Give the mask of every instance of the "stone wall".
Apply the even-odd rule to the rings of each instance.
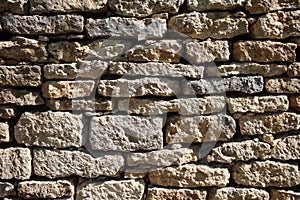
[[[0,199],[74,199],[81,200],[142,199],[215,200],[238,199],[277,200],[300,199],[300,173],[299,169],[300,149],[300,0],[107,0],[0,0]]]

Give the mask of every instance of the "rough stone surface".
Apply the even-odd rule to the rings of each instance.
[[[69,100],[63,99],[59,100],[55,100],[49,99],[51,100],[47,100],[46,105],[53,110],[68,111],[80,111],[84,110],[89,111],[111,111],[113,108],[112,101],[108,100],[109,99],[91,100],[85,100],[77,99]]]
[[[83,61],[78,64],[78,69],[77,78],[81,78],[96,79],[100,79],[101,76],[106,74],[108,70],[108,62],[104,61],[101,61],[100,58],[98,59],[90,61],[88,60]]]
[[[290,107],[298,111],[300,111],[300,96],[296,95],[294,95],[290,97]]]
[[[230,113],[259,113],[270,112],[283,111],[287,111],[289,107],[289,101],[287,96],[283,95],[280,95],[276,96],[261,96],[245,97],[227,98],[227,103]]]
[[[266,13],[278,10],[287,9],[295,9],[300,8],[300,1],[298,0],[287,0],[289,1],[283,0],[263,0],[265,1],[257,0],[248,0],[246,4],[246,10],[250,12],[252,14],[259,14]]]
[[[9,126],[7,123],[0,122],[0,143],[4,142],[8,142],[12,139],[10,139]]]
[[[27,181],[19,183],[18,187],[18,191],[19,197],[27,199],[37,199],[52,198],[56,198],[72,196],[74,193],[74,187],[71,182],[64,180],[59,180],[57,181]]]
[[[92,118],[90,126],[90,136],[89,138],[92,150],[100,150],[109,151],[113,150],[120,151],[132,151],[141,149],[146,150],[162,149],[163,143],[163,134],[162,130],[163,124],[163,118],[159,117],[143,117],[124,115],[113,115],[109,116],[105,116],[97,117]]]
[[[291,37],[295,37],[300,36],[300,26],[299,22],[300,18],[300,10],[296,10],[298,11],[280,11],[273,13],[269,13],[263,16],[259,17],[257,21],[255,23],[251,28],[251,33],[253,38],[260,38],[277,39],[281,39]]]
[[[246,0],[188,0],[187,2],[187,6],[188,10],[193,11],[199,11],[218,10],[231,10],[239,8],[243,6]]]
[[[47,111],[49,112],[32,113],[26,112],[22,114],[19,120],[14,129],[14,134],[16,141],[20,144],[24,144],[28,146],[33,146],[54,147],[58,148],[75,147],[80,147],[82,144],[82,134],[83,124],[81,115],[75,115],[70,113],[64,112],[55,112]]]
[[[66,98],[71,99],[73,98],[86,97],[90,96],[93,92],[94,90],[95,82],[93,81],[59,81],[57,82],[53,81],[49,81],[51,82],[47,82],[42,85],[42,92],[44,97],[47,98],[51,99]]]
[[[203,116],[187,117],[178,117],[176,116],[169,119],[166,126],[166,143],[184,143],[217,141],[226,141],[230,140],[233,136],[235,132],[236,125],[234,119],[229,116],[220,114],[218,115]]]
[[[189,42],[186,44],[185,57],[185,58],[189,63],[194,64],[199,64],[208,62],[219,61],[228,61],[230,56],[229,45],[228,41],[216,41],[206,40],[208,41],[196,42]]]
[[[296,62],[288,66],[287,71],[287,75],[290,77],[300,77],[300,62]]]
[[[172,80],[164,78],[152,78],[146,77],[148,78],[143,78],[131,80],[122,79],[114,80],[100,80],[98,86],[98,92],[100,95],[114,97],[133,97],[153,95],[156,96],[174,96],[180,93],[181,86],[180,81]]]
[[[17,111],[15,107],[13,106],[1,106],[0,109],[0,118],[5,119],[10,119],[16,117]],[[3,103],[2,100],[1,103]]]
[[[276,93],[299,94],[300,90],[300,80],[297,78],[273,78],[271,79],[267,79],[266,82],[265,87],[267,92],[272,93]]]
[[[293,136],[288,136],[284,138],[276,139],[274,141],[274,147],[272,148],[271,155],[273,158],[281,160],[295,160],[300,159],[300,135],[295,135]]]
[[[145,17],[163,12],[174,14],[178,13],[179,9],[179,8],[184,2],[184,0],[162,0],[164,1],[158,0],[139,0],[135,1],[127,0],[112,0],[110,1],[109,2],[109,6],[111,10],[117,14],[122,16],[133,17]]]
[[[278,133],[287,132],[292,130],[296,130],[300,128],[300,115],[295,114],[297,113],[283,112],[285,113],[267,114],[252,116],[242,116],[239,120],[240,132],[244,135],[260,135],[268,133],[276,134]]]
[[[50,43],[48,49],[49,53],[56,59],[58,60],[62,60],[68,62],[76,62],[82,60],[86,57],[87,47],[82,45],[78,42],[60,41],[61,42]]]
[[[8,59],[11,59],[19,61],[44,62],[48,61],[47,60],[47,56],[48,56],[45,46],[45,44],[39,42],[39,41],[22,37],[14,37],[9,41],[1,41],[0,44],[0,57]]]
[[[180,189],[175,189],[155,188],[148,188],[147,199],[148,200],[163,200],[161,199],[169,200],[173,199],[178,200],[196,200],[194,199],[201,200],[206,200],[207,191],[200,190]]]
[[[0,179],[10,179],[25,180],[30,178],[31,174],[31,159],[32,161],[30,149],[24,148],[18,148],[10,147],[12,148],[0,149]]]
[[[74,175],[87,178],[96,178],[100,176],[106,176],[113,177],[118,176],[119,171],[123,167],[124,163],[124,158],[121,154],[109,155],[101,155],[94,158],[89,154],[78,151],[54,150],[37,149],[33,151],[34,158],[33,159],[34,174],[40,176],[47,177],[51,179],[70,176]]]
[[[0,198],[3,198],[8,196],[15,195],[14,189],[14,185],[10,183],[6,182],[0,182]]]
[[[184,165],[177,167],[169,167],[162,169],[156,170],[149,173],[149,177],[151,184],[156,185],[166,186],[183,187],[192,188],[197,187],[210,186],[225,187],[229,182],[230,173],[229,173],[228,169],[222,168],[214,168],[204,165],[186,164],[188,165]]]
[[[140,76],[152,76],[175,77],[180,77],[185,78],[183,77],[198,78],[203,78],[204,67],[202,66],[187,65],[181,64],[177,64],[161,63],[157,62],[141,63],[116,62],[110,64],[110,68],[109,73],[114,74],[125,77]]]
[[[293,43],[285,43],[270,41],[239,41],[234,43],[233,48],[233,59],[237,61],[245,61],[268,62],[294,62],[296,58],[296,53],[295,51],[297,47],[297,45]]]
[[[230,163],[234,161],[247,161],[253,159],[260,159],[264,160],[268,159],[270,154],[271,148],[269,144],[261,142],[250,140],[246,140],[248,141],[238,142],[224,143],[222,146],[214,148],[211,153],[207,158],[208,162],[213,162]]]
[[[82,12],[103,12],[107,3],[107,0],[94,0],[82,2],[81,0],[34,0],[30,0],[30,13],[36,14],[53,13],[61,13]]]
[[[270,194],[271,196],[270,200],[295,200],[300,199],[300,192],[296,192],[289,190],[288,191],[282,190],[271,190]]]
[[[142,200],[144,192],[145,186],[143,181],[139,180],[140,181],[132,180],[121,180],[119,181],[107,181],[101,182],[99,181],[83,183],[82,185],[77,188],[77,192],[76,199],[78,200],[101,199],[110,199],[115,200],[119,199]]]
[[[209,199],[212,200],[226,200],[241,199],[245,200],[248,199],[265,200],[269,200],[269,193],[266,191],[258,189],[250,188],[243,188],[225,187],[227,188],[214,189],[210,195]]]
[[[236,183],[247,186],[256,187],[268,187],[272,186],[277,187],[292,187],[298,185],[300,182],[300,173],[297,165],[282,163],[271,161],[258,161],[250,163],[239,163],[234,166],[233,171],[233,178]]]
[[[193,13],[177,15],[171,18],[168,23],[168,27],[172,30],[182,33],[189,36],[193,38],[202,39],[212,38],[215,39],[220,39],[231,38],[239,35],[243,35],[248,33],[248,21],[244,18],[236,18],[232,17],[229,13],[224,12],[218,13],[203,13],[191,12]]]
[[[119,110],[125,111],[129,114],[155,115],[162,114],[170,112],[177,112],[182,115],[193,115],[210,114],[216,112],[222,111],[225,106],[225,100],[223,96],[207,96],[209,97],[197,98],[176,99],[168,101],[148,99],[144,99],[130,98],[129,100],[125,100],[119,101],[118,106]]]
[[[10,32],[14,34],[34,35],[43,34],[59,34],[78,33],[82,32],[84,27],[84,19],[82,16],[74,15],[67,15],[45,16],[41,16],[37,15],[29,16],[12,15],[10,16],[2,16],[3,29]]]
[[[24,86],[35,87],[41,85],[41,68],[38,66],[34,66],[21,65],[17,66],[0,66],[0,75],[1,73],[0,80],[0,86]]]
[[[87,36],[91,38],[100,37],[131,37],[139,39],[162,38],[167,30],[166,19],[158,19],[150,18],[139,20],[135,18],[131,18],[111,17],[112,18],[98,19],[87,19],[86,32],[87,30]]]
[[[77,76],[78,71],[76,63],[72,63],[70,64],[48,64],[43,67],[44,75],[45,78],[48,79],[67,79],[65,80],[71,79],[75,79]]]
[[[18,14],[25,14],[25,10],[24,6],[27,4],[28,0],[15,0],[11,1],[5,0],[1,0],[0,3],[1,7],[0,8],[0,12],[6,12],[4,11],[11,12]]]
[[[43,105],[44,103],[44,102],[39,92],[26,90],[8,89],[4,88],[0,88],[0,104],[15,104],[20,106],[31,105]]]

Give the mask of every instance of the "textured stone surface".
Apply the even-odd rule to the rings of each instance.
[[[26,90],[8,89],[4,88],[0,88],[0,100],[1,104],[15,104],[20,106],[29,105],[43,105],[44,103],[44,102],[39,92]]]
[[[12,148],[0,149],[0,179],[10,179],[25,180],[30,178],[31,174],[31,159],[32,161],[30,149],[22,148],[16,148],[10,147]]]
[[[138,181],[134,180],[121,180],[119,181],[111,181],[99,182],[101,181],[90,182],[84,183],[77,188],[77,193],[76,198],[77,200],[100,199],[110,199],[115,200],[119,199],[142,200],[144,192],[145,186],[143,181],[141,180]]]
[[[71,99],[72,98],[86,97],[90,96],[93,92],[95,84],[95,82],[93,81],[59,81],[57,82],[53,81],[49,81],[51,82],[47,82],[42,85],[42,92],[44,97],[52,99],[65,98]]]
[[[27,181],[19,183],[18,187],[18,191],[19,197],[27,199],[34,199],[39,198],[37,199],[52,198],[56,198],[72,196],[74,193],[74,187],[72,183],[68,181],[64,180],[60,180],[56,181]]]
[[[233,48],[233,59],[237,61],[245,61],[268,62],[294,62],[296,58],[296,54],[295,51],[297,47],[297,45],[293,43],[285,43],[270,41],[239,41],[234,43]]]
[[[107,155],[103,154],[94,158],[89,154],[78,151],[56,150],[35,149],[33,153],[34,156],[33,161],[34,173],[35,175],[47,177],[52,179],[55,178],[65,177],[74,175],[77,176],[89,178],[96,178],[100,176],[106,176],[113,177],[118,176],[119,171],[123,167],[124,163],[124,157],[120,154],[111,155]]]
[[[24,144],[28,146],[33,146],[54,147],[58,148],[75,147],[80,147],[82,144],[82,137],[83,121],[81,115],[75,115],[70,113],[64,112],[53,112],[49,111],[47,112],[33,113],[25,112],[20,118],[14,129],[14,134],[16,141],[20,144]]]
[[[243,35],[248,33],[248,21],[244,18],[233,18],[230,14],[225,12],[215,13],[203,13],[191,12],[193,13],[177,15],[171,18],[168,23],[168,27],[172,30],[182,33],[189,36],[193,38],[201,39],[205,39],[209,38],[218,39],[231,38],[239,35]]]
[[[45,44],[39,42],[39,41],[22,37],[14,37],[9,41],[1,41],[0,44],[0,57],[8,59],[14,59],[12,60],[23,61],[41,62],[45,62],[47,61],[47,57],[48,55],[45,46]]]
[[[240,130],[241,134],[246,135],[260,135],[268,133],[276,134],[278,133],[287,132],[292,130],[296,130],[300,128],[300,116],[295,113],[287,112],[283,112],[285,113],[267,114],[252,116],[242,116],[239,121]]]
[[[223,96],[207,96],[209,97],[197,98],[176,99],[168,101],[148,99],[144,99],[130,98],[129,100],[125,100],[119,101],[118,106],[119,110],[125,111],[129,114],[155,115],[171,112],[177,112],[182,115],[195,115],[208,114],[221,111],[225,108],[225,100]]]
[[[222,146],[214,148],[211,153],[207,158],[208,162],[213,162],[230,163],[234,161],[247,161],[253,159],[260,159],[264,160],[269,158],[270,153],[271,149],[270,145],[266,143],[250,140],[246,140],[248,141],[238,142],[224,143]]]
[[[246,0],[188,0],[187,2],[187,6],[188,10],[193,11],[199,11],[216,10],[231,10],[236,9],[242,7]]]
[[[252,14],[258,14],[267,13],[273,11],[285,9],[295,9],[300,8],[300,1],[298,0],[287,0],[289,1],[283,0],[263,0],[265,1],[257,0],[248,0],[246,4],[246,10],[247,10]]]
[[[281,93],[294,94],[298,94],[300,91],[300,80],[297,78],[270,78],[272,79],[267,79],[266,82],[265,87],[267,92],[272,93]]]
[[[109,73],[114,74],[121,76],[129,77],[136,76],[149,76],[178,77],[203,78],[204,67],[202,66],[189,65],[179,64],[159,63],[159,62],[137,63],[119,62],[115,62],[111,64],[110,65]]]
[[[0,75],[1,73],[0,80],[0,86],[29,86],[35,87],[41,85],[41,68],[38,66],[34,66],[21,65],[17,66],[0,66]]]
[[[289,107],[289,101],[287,96],[283,95],[280,95],[276,96],[261,96],[245,97],[227,98],[227,103],[230,113],[259,113],[270,112],[283,111],[287,111]]]
[[[61,42],[50,43],[48,47],[48,50],[51,55],[56,59],[58,60],[62,60],[68,62],[76,62],[84,59],[88,48],[87,47],[82,45],[78,42],[73,42],[63,41],[59,41]]]
[[[290,97],[290,107],[298,111],[300,111],[300,96],[296,95],[294,95]]]
[[[157,41],[153,40],[148,40],[144,42],[146,43],[139,45],[137,45],[129,51],[128,55],[128,59],[131,61],[140,62],[150,61],[169,62],[179,62],[182,54],[183,45],[182,42],[183,41],[170,39],[168,40],[161,40]]]
[[[0,182],[0,198],[3,198],[8,196],[13,195],[15,194],[14,189],[14,185],[8,182]]]
[[[111,111],[113,108],[112,101],[108,100],[109,99],[91,100],[84,100],[78,99],[68,100],[70,99],[55,100],[49,99],[51,100],[47,100],[46,105],[53,110],[57,110],[66,111],[64,110],[73,111],[79,111],[83,110],[92,111]]]
[[[258,161],[250,163],[239,163],[234,166],[233,171],[233,178],[236,183],[247,186],[256,187],[267,187],[271,186],[278,187],[290,187],[298,185],[300,182],[300,173],[297,165],[283,163],[271,161]]]
[[[269,13],[263,16],[259,17],[255,24],[251,27],[251,31],[252,37],[257,38],[279,39],[283,39],[283,38],[300,36],[300,26],[299,22],[300,18],[300,10],[296,10],[298,11],[280,11],[273,13]]]
[[[148,19],[139,20],[135,18],[131,18],[111,17],[112,18],[98,19],[87,19],[86,32],[87,30],[87,36],[91,38],[100,37],[133,37],[138,39],[161,38],[163,37],[167,30],[166,20],[162,19],[146,18]]]
[[[48,64],[43,67],[44,75],[45,78],[48,79],[67,79],[65,80],[71,79],[75,79],[77,76],[78,71],[76,63],[72,63],[70,64]]]
[[[271,196],[270,200],[296,200],[300,198],[300,192],[296,192],[289,190],[288,191],[282,190],[271,190],[270,194]]]
[[[189,63],[194,64],[198,64],[207,62],[220,61],[228,61],[230,56],[229,45],[228,41],[216,41],[206,40],[208,41],[196,42],[189,42],[186,44],[185,57],[185,58]]]
[[[169,200],[173,199],[178,200],[195,200],[193,199],[201,200],[205,200],[206,198],[207,192],[202,190],[198,190],[182,189],[174,189],[156,188],[148,188],[147,199],[148,200],[164,200],[162,199]]]
[[[27,4],[28,0],[15,0],[11,1],[5,0],[0,0],[1,7],[0,8],[0,12],[9,11],[7,12],[12,12],[18,14],[24,14],[25,12],[25,8],[23,7]]]
[[[92,118],[90,126],[90,136],[89,138],[92,150],[102,150],[109,151],[113,150],[120,151],[132,151],[141,149],[146,150],[162,149],[163,143],[163,134],[162,130],[163,124],[163,118],[159,117],[143,117],[124,115],[113,115],[109,116],[105,116],[97,117]]]
[[[77,78],[81,78],[96,79],[100,79],[101,76],[106,74],[108,70],[108,62],[100,60],[100,59],[101,58],[90,61],[88,60],[83,61],[78,64],[78,69]]]
[[[180,94],[181,85],[180,81],[172,80],[164,78],[151,78],[144,78],[129,80],[124,79],[112,80],[100,80],[98,86],[98,93],[103,96],[120,97],[133,97],[153,95],[156,96],[174,96]]]
[[[166,143],[184,143],[216,141],[227,141],[231,139],[235,133],[235,129],[236,125],[234,119],[229,116],[220,114],[218,115],[203,116],[187,117],[178,117],[176,116],[169,119],[166,126]]]
[[[30,0],[30,13],[36,14],[51,13],[61,13],[82,12],[103,12],[107,3],[107,0],[92,0],[83,2],[80,0]]]
[[[226,200],[241,199],[245,200],[249,199],[264,200],[269,200],[269,193],[266,191],[258,189],[250,188],[243,188],[225,187],[227,188],[214,189],[210,195],[209,198],[211,200]]]
[[[0,109],[0,118],[5,119],[10,119],[16,117],[17,111],[15,107],[13,106],[1,106]],[[3,101],[0,102],[3,103]]]
[[[9,142],[10,140],[9,125],[6,123],[0,122],[0,143],[5,142]]]
[[[288,66],[287,71],[287,75],[290,77],[300,77],[300,62],[295,62]]]
[[[179,8],[184,2],[184,0],[162,0],[164,1],[158,0],[139,0],[135,1],[127,0],[113,0],[109,1],[109,6],[111,10],[117,14],[122,16],[137,17],[146,17],[155,14],[163,12],[174,14],[178,13],[179,9]]]
[[[189,188],[208,186],[213,186],[222,187],[226,186],[229,182],[230,173],[229,173],[228,169],[222,168],[214,168],[204,165],[186,164],[188,165],[184,165],[177,167],[169,167],[162,169],[156,170],[149,173],[149,177],[151,184],[156,185],[166,186],[185,187]]]
[[[276,139],[274,141],[274,147],[272,148],[271,155],[273,158],[281,160],[295,160],[300,159],[300,135],[295,135],[293,136],[288,136],[284,138]]]

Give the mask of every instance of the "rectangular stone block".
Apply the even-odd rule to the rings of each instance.
[[[91,100],[75,99],[71,100],[67,99],[57,100],[49,99],[51,100],[47,100],[46,104],[51,110],[70,111],[84,111],[82,110],[89,111],[112,111],[113,108],[112,101],[107,99]]]
[[[267,79],[265,85],[266,91],[270,93],[278,93],[295,94],[299,94],[300,92],[300,80],[297,78],[270,78],[272,79]]]
[[[44,103],[44,102],[39,92],[35,91],[23,90],[12,89],[0,88],[0,104],[15,104],[19,106],[31,105],[43,105]]]
[[[247,0],[220,0],[222,1],[216,0],[188,0],[187,3],[187,7],[189,11],[203,11],[214,10],[212,11],[219,10],[232,10],[243,7],[243,6],[246,1]]]
[[[15,0],[11,1],[5,0],[0,0],[0,6],[1,4],[0,11],[1,12],[10,12],[18,14],[25,14],[25,7],[28,2],[28,0]]]
[[[270,194],[271,196],[270,200],[285,200],[285,199],[289,200],[289,199],[293,200],[293,199],[295,200],[300,199],[300,192],[295,192],[291,190],[273,190],[275,189],[271,190]]]
[[[170,199],[183,200],[190,200],[194,199],[201,200],[206,200],[207,193],[205,190],[201,190],[181,189],[175,189],[157,188],[148,188],[147,199],[148,200]]]
[[[83,134],[82,136],[83,122],[82,115],[75,115],[71,113],[65,112],[55,112],[49,111],[47,112],[32,113],[26,112],[22,114],[14,129],[14,135],[16,140],[19,144],[23,144],[27,146],[34,146],[53,147],[57,148],[76,147],[82,147]]]
[[[269,194],[267,191],[259,189],[249,188],[241,188],[227,187],[225,188],[213,189],[211,194],[209,195],[209,199],[212,200],[220,200],[239,199],[248,199],[265,200],[269,200]]]
[[[84,24],[84,20],[83,16],[75,15],[66,15],[46,16],[34,15],[30,16],[10,15],[8,16],[3,16],[2,19],[3,29],[11,33],[16,34],[30,35],[49,34],[61,34],[78,33],[83,32]]]
[[[258,0],[248,0],[245,7],[247,11],[248,11],[252,14],[259,14],[266,13],[278,10],[288,9],[292,9],[292,10],[300,8],[300,1],[298,0],[291,0],[285,1],[287,0],[266,0],[262,1]]]
[[[276,139],[274,140],[274,144],[271,152],[271,156],[276,159],[283,160],[295,160],[300,159],[300,135],[292,135],[282,138]]]
[[[0,198],[4,198],[8,196],[16,195],[16,191],[15,193],[14,189],[15,188],[14,185],[8,182],[0,182]]]
[[[11,139],[10,138],[9,125],[7,123],[1,122],[0,123],[0,143],[5,142],[9,142]]]
[[[12,148],[0,149],[0,179],[10,179],[25,180],[30,178],[31,174],[31,161],[32,161],[30,149],[24,148],[18,148],[10,147]]]
[[[43,66],[44,77],[47,79],[60,79],[71,80],[76,78],[78,73],[77,64],[75,63],[71,63],[69,64],[48,64]]]
[[[288,66],[287,71],[287,75],[290,77],[300,77],[300,62],[295,62]]]
[[[152,171],[149,173],[149,177],[151,184],[156,185],[164,186],[181,187],[191,188],[202,187],[207,187],[211,186],[224,187],[229,183],[230,174],[227,168],[214,168],[209,166],[203,165],[187,164],[177,167],[169,167]]]
[[[162,130],[163,126],[163,118],[159,117],[144,117],[124,115],[106,115],[108,116],[93,117],[90,125],[90,134],[89,141],[93,150],[116,151],[128,151],[145,150],[149,150],[162,149],[163,145],[163,134]]]
[[[299,111],[300,111],[300,96],[296,95],[292,95],[294,96],[291,96],[289,100],[290,100],[290,106],[291,108],[296,110]]]
[[[66,62],[77,62],[81,60],[84,60],[86,56],[86,47],[80,43],[78,42],[63,41],[59,41],[59,42],[50,43],[48,46],[48,50],[51,55],[57,60],[62,60]]]
[[[88,178],[96,178],[102,176],[115,177],[119,175],[119,171],[124,165],[124,158],[122,154],[114,154],[110,155],[102,154],[98,154],[96,159],[90,155],[86,153],[78,151],[58,150],[35,149],[33,152],[34,157],[33,158],[34,174],[40,176],[46,177],[51,179],[65,177],[74,176],[78,176]]]

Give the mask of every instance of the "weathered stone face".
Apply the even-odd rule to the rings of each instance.
[[[174,189],[156,188],[148,188],[147,199],[148,200],[158,200],[167,199],[186,200],[191,200],[195,199],[200,200],[205,200],[206,198],[207,192],[202,190],[198,190],[182,189]]]
[[[300,75],[300,62],[296,62],[288,66],[287,71],[287,75],[290,77],[299,77]]]
[[[271,194],[271,200],[275,200],[290,199],[296,199],[300,198],[300,194],[299,192],[295,192],[290,190],[287,191],[283,190],[271,190],[270,196]]]
[[[225,187],[227,188],[214,189],[211,194],[210,193],[209,199],[214,200],[221,200],[240,199],[250,199],[265,200],[269,200],[269,193],[266,191],[258,189],[250,188],[243,188]]]
[[[298,94],[300,91],[300,80],[296,78],[274,78],[270,79],[267,79],[266,82],[265,87],[268,93],[277,93]]]
[[[16,0],[12,1],[2,0],[0,2],[1,6],[0,8],[0,12],[2,12],[6,11],[15,13],[20,14],[24,14],[25,12],[25,8],[23,7],[27,4],[28,0]]]
[[[274,147],[272,148],[271,155],[273,158],[281,160],[296,160],[300,158],[300,135],[296,135],[292,136],[287,136],[287,137],[274,140]]]
[[[60,100],[61,99],[56,100],[50,99],[51,100],[47,100],[46,105],[53,110],[68,111],[83,111],[81,110],[90,111],[111,111],[113,108],[112,101],[108,100],[109,99],[91,100],[87,100],[75,99],[69,100],[64,99]]]
[[[217,10],[231,10],[242,7],[246,0],[188,0],[187,2],[187,6],[188,10],[195,11],[200,11]]]
[[[7,123],[0,122],[0,143],[7,142],[8,142],[12,139],[10,139],[9,126]]]
[[[288,0],[290,1],[282,0],[263,0],[265,1],[257,0],[249,0],[248,2],[247,0],[246,6],[245,8],[252,14],[259,14],[266,13],[278,10],[289,9],[295,9],[300,8],[300,1],[298,0]]]
[[[3,198],[8,196],[15,195],[14,186],[14,185],[8,182],[0,182],[0,198]]]
[[[296,95],[292,95],[294,96],[291,96],[289,100],[290,100],[290,107],[298,111],[300,110],[300,96]]]
[[[0,102],[3,104],[15,104],[20,106],[29,105],[43,105],[44,103],[44,102],[39,92],[35,91],[23,90],[0,88]]]
[[[17,112],[15,107],[13,106],[1,106],[0,109],[0,118],[3,119],[10,119],[16,117]]]
[[[45,78],[48,79],[64,79],[68,80],[71,79],[75,79],[77,76],[78,70],[75,62],[70,64],[48,64],[43,67],[44,75]]]

